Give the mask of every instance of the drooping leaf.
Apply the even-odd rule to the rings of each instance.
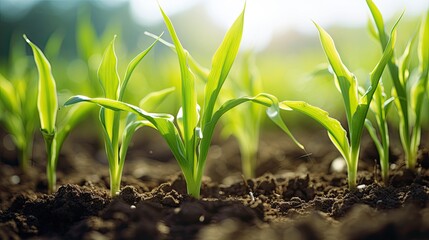
[[[166,141],[170,148],[173,154],[182,167],[189,168],[188,164],[185,158],[184,144],[181,140],[180,136],[174,124],[174,118],[171,114],[149,113],[135,106],[123,102],[105,98],[91,98],[84,96],[78,95],[72,97],[63,104],[67,106],[75,104],[82,102],[90,102],[111,110],[117,111],[121,111],[130,112],[136,114],[141,117],[149,121],[158,131],[163,137]]]
[[[352,117],[356,110],[358,103],[358,88],[357,81],[354,76],[347,68],[343,63],[339,54],[336,49],[334,42],[330,35],[321,27],[315,23],[319,33],[321,43],[328,60],[337,78],[340,89],[343,99],[346,111],[346,114],[349,125],[351,125],[351,121]]]
[[[301,112],[316,121],[320,124],[326,129],[331,140],[336,147],[342,155],[346,160],[350,159],[349,155],[350,151],[350,147],[349,142],[347,138],[347,133],[345,129],[341,125],[339,121],[333,118],[331,118],[327,112],[317,107],[311,105],[307,103],[300,101],[281,101],[280,104],[280,108],[287,110],[289,108],[295,111]]]
[[[200,160],[205,160],[210,146],[212,137],[217,123],[222,116],[227,112],[239,105],[246,102],[252,102],[266,107],[271,109],[267,113],[272,121],[284,131],[300,148],[304,147],[296,140],[283,121],[282,121],[279,113],[273,113],[280,110],[278,101],[276,97],[272,95],[264,93],[260,93],[254,97],[246,97],[246,96],[230,100],[224,103],[213,115],[211,121],[206,124],[203,129],[203,138],[200,145]],[[200,169],[204,166],[204,162],[198,164]]]

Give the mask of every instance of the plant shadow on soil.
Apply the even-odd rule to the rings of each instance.
[[[201,193],[202,198],[198,200],[187,196],[185,183],[174,159],[159,137],[149,132],[150,137],[138,135],[135,140],[139,145],[131,146],[125,166],[121,191],[118,197],[111,198],[108,191],[109,181],[103,146],[98,139],[81,139],[76,135],[67,141],[60,157],[58,169],[58,190],[52,194],[46,194],[47,186],[43,160],[43,142],[36,138],[33,168],[26,174],[21,173],[16,163],[16,152],[0,147],[0,239],[210,239],[420,239],[429,239],[429,159],[428,146],[423,146],[419,156],[419,167],[417,173],[406,170],[398,150],[392,149],[392,163],[397,167],[391,170],[390,186],[382,185],[374,160],[377,154],[368,144],[362,147],[362,160],[359,164],[358,182],[359,190],[352,192],[347,189],[346,172],[331,172],[330,167],[331,161],[339,155],[326,137],[324,131],[317,131],[300,137],[308,148],[306,153],[293,146],[290,140],[278,133],[266,133],[261,137],[257,178],[245,180],[240,176],[240,164],[237,143],[231,139],[215,141],[211,150]],[[0,133],[2,140],[5,135]]]

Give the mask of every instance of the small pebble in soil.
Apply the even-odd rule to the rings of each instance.
[[[20,183],[20,177],[16,175],[12,175],[10,178],[10,182],[14,185],[16,185]]]
[[[254,198],[253,192],[250,191],[249,194],[251,198],[251,202],[254,202],[255,200],[255,196]]]
[[[341,157],[336,157],[331,163],[330,170],[333,172],[344,172],[346,169],[346,164],[345,160]]]
[[[358,191],[359,190],[363,190],[366,186],[365,184],[361,184],[357,186]]]
[[[157,225],[157,229],[160,233],[165,234],[169,234],[170,230],[169,227],[164,224],[165,223],[159,222]]]

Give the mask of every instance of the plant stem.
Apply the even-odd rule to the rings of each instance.
[[[184,174],[186,183],[187,189],[187,193],[191,196],[197,199],[201,198],[200,197],[200,193],[202,178],[202,173],[196,175],[196,178],[192,177],[191,178],[187,178]]]
[[[383,144],[383,152],[379,153],[380,154],[379,158],[380,156],[381,175],[385,186],[387,186],[389,182],[389,146],[385,144]]]
[[[240,145],[241,152],[242,168],[243,173],[245,178],[248,179],[253,178],[255,177],[256,161],[256,150],[251,147],[250,145],[246,146],[242,146]]]
[[[28,171],[29,163],[29,159],[28,146],[24,146],[21,150],[20,152],[21,156],[19,160],[20,167],[23,172],[26,173]]]
[[[114,171],[109,171],[110,175],[110,193],[111,197],[113,197],[119,195],[120,189],[121,178],[121,174],[120,174],[113,170]]]
[[[49,161],[48,162],[46,171],[47,175],[48,187],[48,193],[52,193],[55,192],[56,188],[56,176],[55,165],[54,167],[51,160],[51,156],[48,156]],[[50,155],[52,154],[47,154]]]
[[[357,148],[353,148],[351,151],[350,156],[351,158],[347,165],[348,171],[348,183],[349,189],[353,191],[356,190],[357,184],[357,172],[359,153],[359,147]]]

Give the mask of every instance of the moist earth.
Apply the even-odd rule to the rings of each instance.
[[[333,171],[331,165],[337,154],[326,137],[317,138],[317,133],[306,136],[304,142],[309,146],[305,152],[298,149],[284,136],[277,133],[264,134],[261,140],[258,166],[256,178],[246,179],[241,176],[239,154],[237,144],[233,139],[219,140],[214,142],[209,156],[206,175],[203,181],[200,200],[186,195],[186,185],[178,167],[165,145],[159,144],[162,140],[148,132],[146,137],[137,136],[134,142],[140,143],[130,147],[119,196],[112,198],[109,194],[109,183],[107,163],[103,156],[103,145],[97,140],[83,140],[73,135],[64,147],[58,166],[58,191],[48,195],[43,158],[43,142],[36,138],[34,159],[30,170],[24,174],[17,165],[14,151],[1,146],[0,179],[0,239],[235,239],[429,239],[429,155],[427,146],[421,145],[417,171],[406,170],[399,149],[392,149],[390,181],[388,185],[382,184],[375,150],[368,144],[363,144],[358,176],[358,190],[352,191],[348,190],[345,170]]]

